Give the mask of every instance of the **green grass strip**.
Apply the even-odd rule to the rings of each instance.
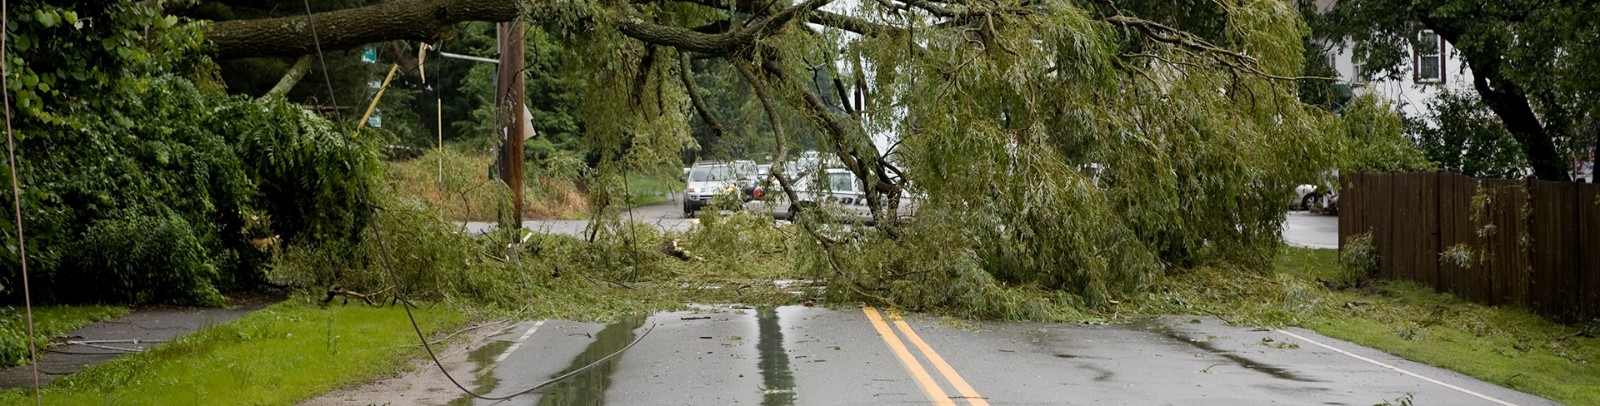
[[[397,307],[335,306],[324,309],[287,301],[157,347],[146,352],[126,356],[54,382],[44,393],[46,405],[122,404],[273,405],[291,404],[345,385],[369,381],[405,368],[410,360],[424,353],[403,309]],[[441,306],[414,310],[425,333],[444,331],[466,322],[461,313]],[[0,391],[0,404],[31,404],[31,390]]]
[[[1522,308],[1487,306],[1466,301],[1449,294],[1438,293],[1425,286],[1407,282],[1383,282],[1367,288],[1332,291],[1326,301],[1333,305],[1303,321],[1302,325],[1326,335],[1384,351],[1410,360],[1453,370],[1479,379],[1565,403],[1577,405],[1600,405],[1600,338],[1594,338],[1593,326],[1586,335],[1577,327],[1548,321]],[[1327,280],[1337,273],[1336,251],[1289,248],[1277,264],[1279,271],[1304,277],[1321,276]]]

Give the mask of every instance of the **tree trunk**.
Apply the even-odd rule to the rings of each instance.
[[[1558,155],[1553,142],[1551,131],[1541,123],[1531,104],[1525,89],[1501,75],[1501,55],[1495,50],[1487,50],[1480,47],[1456,47],[1473,71],[1474,88],[1483,100],[1500,118],[1508,131],[1523,148],[1536,177],[1543,180],[1556,181],[1570,181],[1564,160]],[[1453,44],[1459,44],[1465,29],[1433,18],[1425,12],[1418,11],[1419,20],[1443,39]]]
[[[225,21],[213,23],[204,27],[205,37],[216,46],[216,56],[221,59],[266,56],[297,56],[317,53],[319,44],[322,51],[349,49],[370,43],[393,40],[436,41],[456,23],[468,21],[504,22],[516,19],[521,13],[518,0],[407,0],[386,2],[374,5],[315,14],[307,21],[308,16]]]

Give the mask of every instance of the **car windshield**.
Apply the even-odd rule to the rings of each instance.
[[[704,166],[697,166],[692,169],[687,180],[693,182],[725,181],[738,179],[738,175],[728,165],[708,165]]]
[[[835,192],[854,192],[854,177],[848,173],[829,173],[830,189]]]

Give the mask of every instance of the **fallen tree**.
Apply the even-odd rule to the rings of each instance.
[[[1118,297],[1136,293],[1160,274],[1218,260],[1264,267],[1278,245],[1278,230],[1291,188],[1332,166],[1345,120],[1299,102],[1290,88],[1300,77],[1302,24],[1290,7],[1276,1],[1123,7],[1112,1],[1002,1],[982,4],[958,1],[886,0],[843,6],[824,0],[795,3],[715,0],[538,2],[399,0],[308,15],[197,24],[215,57],[298,56],[385,40],[439,40],[458,22],[527,19],[553,27],[590,83],[581,111],[592,119],[585,128],[587,147],[601,158],[590,199],[617,202],[623,173],[667,166],[695,142],[687,135],[690,119],[718,120],[703,108],[683,60],[724,60],[759,100],[779,145],[777,160],[785,159],[785,136],[813,133],[866,188],[865,197],[879,226],[842,239],[800,222],[820,244],[818,271],[842,286],[834,294],[870,297],[908,307],[967,307],[984,316],[1027,317],[1027,298],[1103,307]],[[924,201],[914,219],[901,225],[898,203],[908,195]],[[807,117],[800,129],[782,122],[786,111]],[[794,182],[773,170],[785,190]]]

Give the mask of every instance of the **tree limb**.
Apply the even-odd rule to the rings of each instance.
[[[283,76],[277,84],[265,94],[258,99],[258,101],[263,101],[275,98],[282,97],[295,87],[310,69],[312,65],[312,55],[302,55],[295,63]]]
[[[852,32],[866,36],[897,35],[907,32],[904,28],[870,21],[822,10],[817,10],[807,15],[807,22]]]
[[[724,137],[725,129],[706,104],[693,78],[691,59],[688,53],[679,51],[680,67],[680,75],[692,105],[699,116],[706,124],[713,137],[719,139]]]
[[[408,0],[378,3],[374,5],[292,17],[223,21],[203,26],[206,38],[216,46],[216,56],[220,59],[263,56],[295,56],[315,53],[318,44],[323,51],[349,49],[370,43],[392,40],[436,41],[456,23],[468,21],[506,22],[518,18],[522,13],[519,0]]]

